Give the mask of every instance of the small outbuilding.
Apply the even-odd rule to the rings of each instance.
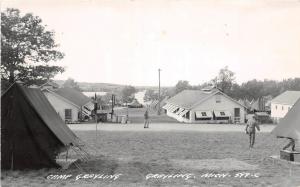
[[[51,104],[62,119],[67,123],[71,123],[76,122],[80,120],[86,119],[90,119],[91,117],[92,112],[94,108],[94,104],[92,100],[81,92],[72,88],[64,87],[65,88],[52,89],[46,88],[48,89],[42,89],[43,93],[44,93]]]

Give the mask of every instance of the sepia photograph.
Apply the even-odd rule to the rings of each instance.
[[[300,187],[300,0],[1,0],[1,63],[1,187],[75,186],[132,187],[158,187],[255,186]]]

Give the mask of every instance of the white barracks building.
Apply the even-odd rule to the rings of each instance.
[[[281,118],[283,118],[300,97],[300,91],[285,91],[285,92],[276,97],[272,100],[271,101],[271,116],[274,121],[274,122],[278,123],[279,122]]]
[[[167,115],[181,122],[190,123],[245,123],[245,118],[247,110],[245,106],[225,94],[218,89],[212,88],[214,89],[200,90],[185,90],[179,93],[173,97],[167,100],[165,105],[163,107],[166,111]]]

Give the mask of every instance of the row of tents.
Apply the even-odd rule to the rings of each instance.
[[[259,98],[255,100],[253,98],[250,102],[248,99],[240,99],[237,101],[245,106],[246,106],[249,111],[270,111],[271,109],[271,101],[273,97],[270,95],[266,96],[264,96]]]

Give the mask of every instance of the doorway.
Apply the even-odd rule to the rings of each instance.
[[[240,108],[234,108],[234,123],[240,123],[240,115],[241,117],[240,112]]]

